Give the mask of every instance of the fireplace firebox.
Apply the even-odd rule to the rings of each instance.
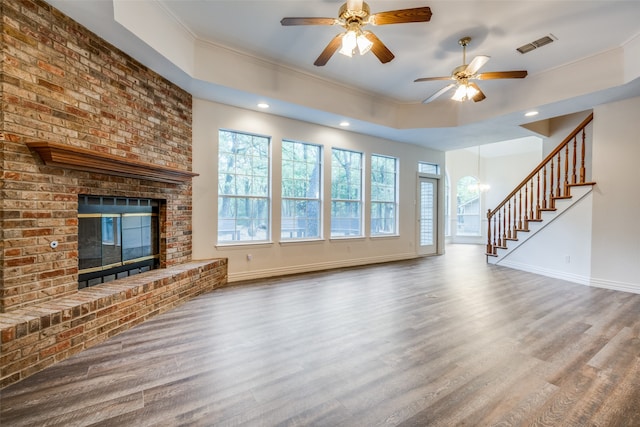
[[[78,250],[79,266],[78,285],[79,289],[126,277],[159,267],[159,200],[149,199],[80,195],[78,205]]]

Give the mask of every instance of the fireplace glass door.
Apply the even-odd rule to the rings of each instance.
[[[79,239],[78,243],[79,261],[79,288],[87,287],[132,275],[158,267],[159,249],[159,230],[158,211],[159,202],[153,200],[90,196],[79,196]]]
[[[140,258],[147,257],[153,255],[157,248],[153,239],[152,230],[158,226],[154,224],[158,219],[149,214],[141,214],[123,214],[122,217],[123,240],[122,245],[122,253],[123,261],[128,262]]]

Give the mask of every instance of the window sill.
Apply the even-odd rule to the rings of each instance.
[[[398,238],[401,236],[398,234],[378,234],[376,235],[371,235],[370,238],[373,239],[377,239],[394,238]]]
[[[342,241],[349,240],[347,241],[358,240],[366,240],[367,237],[365,236],[334,236],[329,238],[329,240],[334,241]]]
[[[290,239],[282,240],[278,242],[281,245],[302,244],[314,244],[321,243],[325,241],[325,239],[319,238],[315,238],[313,239]]]
[[[272,241],[255,241],[257,242],[249,241],[234,241],[232,242],[222,242],[215,244],[215,248],[223,248],[227,249],[242,248],[248,246],[258,247],[261,246],[268,247],[273,246],[274,242]]]

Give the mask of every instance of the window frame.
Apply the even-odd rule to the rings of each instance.
[[[331,239],[360,238],[365,237],[364,232],[364,213],[363,209],[364,203],[364,196],[363,191],[364,187],[365,157],[364,152],[335,147],[331,147],[331,194],[330,217],[330,225],[329,234]],[[359,180],[357,190],[358,198],[353,198],[335,197],[334,189],[336,190],[334,160],[336,152],[340,152],[354,154],[359,156],[359,174],[357,176]],[[354,204],[357,208],[357,218],[351,217],[337,217],[334,215],[336,204]],[[344,220],[349,226],[355,223],[358,225],[357,234],[350,234],[351,227],[342,228],[347,234],[336,234],[334,226],[337,219]],[[351,192],[353,186],[347,185],[347,192]]]
[[[262,135],[227,129],[218,129],[218,170],[217,197],[218,201],[217,210],[217,222],[216,237],[217,245],[239,245],[267,243],[271,243],[272,227],[271,221],[272,197],[271,185],[272,175],[272,142],[270,136]],[[238,156],[237,153],[223,151],[222,136],[223,132],[263,140],[266,145],[263,149],[266,157],[252,155]],[[232,168],[237,168],[237,158],[243,158],[245,167],[248,163],[250,167],[246,168],[240,173],[231,173],[225,168],[221,168],[221,163],[224,154],[228,157],[233,156],[234,160]],[[244,201],[247,208],[252,211],[260,206],[260,202],[265,203],[261,210],[264,216],[254,214],[243,218],[238,217],[238,201]],[[220,179],[224,175],[231,178],[236,185],[234,192],[223,192],[222,182],[227,180]],[[245,193],[237,193],[238,177],[244,177],[244,184],[250,186],[250,190]],[[233,216],[221,218],[221,210],[224,204],[235,212]],[[266,166],[266,174],[260,174],[254,173],[262,168],[254,166]],[[225,229],[221,227],[221,221],[230,222],[230,226]],[[221,239],[221,232],[230,235],[231,239]],[[249,238],[243,238],[243,231],[246,227]],[[258,187],[264,187],[263,191],[255,191],[254,184]],[[238,223],[247,221],[247,226],[243,227]],[[230,205],[222,199],[227,199],[231,201]],[[263,234],[262,238],[254,238]],[[260,231],[264,226],[264,232]]]
[[[441,172],[441,169],[439,164],[428,162],[422,161],[418,161],[418,173],[422,174],[426,174],[434,176],[440,176]]]
[[[369,231],[371,237],[397,236],[399,233],[398,227],[399,199],[399,160],[397,157],[372,153],[370,163],[370,185],[371,189],[370,198],[370,224]],[[385,200],[377,200],[375,196],[378,192],[374,190],[376,186],[374,175],[376,166],[375,165],[375,158],[390,160],[393,160],[393,171],[386,170],[382,173],[392,173],[394,177],[393,180],[393,201]],[[388,220],[388,218],[378,218],[374,217],[374,204],[391,205],[393,214],[393,230],[388,232],[375,231],[374,226],[375,220]]]
[[[322,145],[289,139],[282,139],[281,144],[281,182],[280,241],[285,242],[305,240],[317,240],[322,239],[323,233],[323,174],[324,164],[323,160],[324,152]],[[308,162],[303,164],[308,166],[313,164],[317,169],[316,180],[317,192],[315,197],[305,196],[289,196],[285,194],[285,181],[291,178],[285,178],[285,170],[286,162],[291,161],[295,171],[295,164],[303,163],[293,160],[285,159],[284,151],[286,144],[297,144],[306,147],[313,147],[317,149],[317,162],[312,163]],[[306,227],[284,227],[284,223],[285,219],[294,219],[297,225],[299,218],[294,211],[294,216],[284,214],[285,206],[285,201],[302,202],[306,202],[313,201],[317,203],[317,210],[318,216],[316,220],[317,226],[317,231],[316,235],[308,235],[308,217],[304,217],[303,220]],[[291,179],[295,180],[295,176]],[[289,235],[285,235],[288,231]]]

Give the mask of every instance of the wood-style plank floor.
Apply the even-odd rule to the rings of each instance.
[[[588,287],[485,264],[482,245],[450,245],[445,256],[256,281],[208,293],[1,391],[0,426],[179,426],[535,426],[640,426],[640,295]]]

